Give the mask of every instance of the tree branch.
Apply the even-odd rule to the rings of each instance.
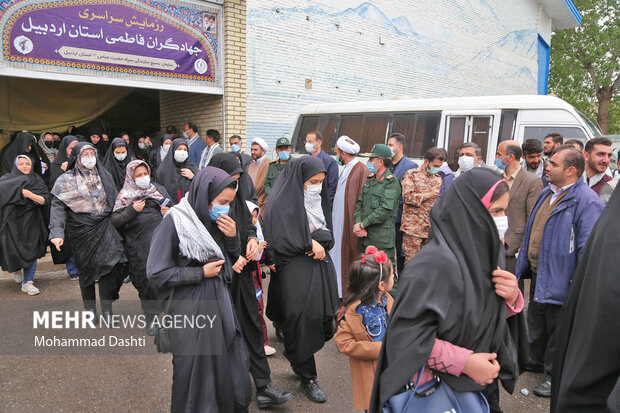
[[[618,86],[620,85],[620,73],[613,82],[611,86],[612,92],[612,96]]]
[[[595,92],[599,87],[597,80],[597,77],[593,67],[591,63],[582,63],[582,66],[586,69],[589,74],[594,86]],[[579,60],[581,58],[585,57],[586,55],[585,51],[581,48],[580,47],[576,47],[575,53],[575,57]]]

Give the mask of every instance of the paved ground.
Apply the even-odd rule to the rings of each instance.
[[[57,356],[46,355],[28,356],[14,356],[0,355],[0,412],[154,412],[169,412],[172,365],[170,355],[136,356],[87,355]],[[273,410],[277,412],[331,412],[336,413],[352,411],[350,378],[347,358],[339,353],[332,340],[317,355],[319,383],[328,395],[328,402],[323,405],[314,404],[298,391],[298,383],[282,355],[282,344],[275,339],[274,332],[270,330],[271,343],[278,351],[270,360],[273,384],[296,394],[295,398],[284,406]],[[20,292],[20,288],[6,273],[0,274],[0,303],[9,300],[56,300],[69,298],[78,300],[80,296],[77,281],[69,281],[63,266],[53,266],[49,258],[44,258],[39,263],[35,283],[41,290],[41,295],[30,297]],[[549,410],[548,400],[537,398],[530,391],[540,381],[540,376],[527,373],[520,378],[514,395],[502,394],[502,406],[505,413],[543,413]],[[125,284],[121,291],[121,299],[137,299],[137,293],[131,284]],[[528,396],[521,395],[522,388],[527,388],[530,392]],[[250,411],[259,412],[254,401]],[[11,313],[2,313],[0,317],[11,317]]]

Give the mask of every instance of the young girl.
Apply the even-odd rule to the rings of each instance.
[[[368,410],[373,384],[376,365],[389,316],[394,301],[389,293],[394,283],[394,275],[391,263],[384,251],[379,251],[373,246],[369,246],[359,260],[352,263],[350,273],[350,283],[349,288],[337,317],[338,328],[334,338],[340,352],[349,356],[350,370],[353,382],[353,406],[355,410]]]
[[[270,356],[276,354],[276,349],[269,345],[268,341],[267,328],[264,318],[264,306],[262,280],[261,262],[265,261],[266,255],[267,242],[264,240],[264,236],[262,231],[262,227],[258,219],[260,211],[259,206],[250,201],[245,201],[252,215],[252,224],[256,227],[259,244],[262,251],[253,264],[255,267],[252,272],[254,283],[256,290],[257,303],[260,315],[260,319],[263,330],[265,355]]]

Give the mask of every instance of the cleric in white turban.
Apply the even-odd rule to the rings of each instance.
[[[265,152],[267,152],[269,148],[267,143],[264,139],[257,137],[255,139],[254,137],[251,143],[252,145],[255,144],[259,145]]]
[[[360,150],[359,144],[347,136],[343,134],[337,141],[336,145],[340,150],[352,155],[357,155]]]
[[[270,159],[267,157],[268,145],[264,139],[256,137],[251,141],[251,156],[253,161],[248,165],[246,171],[248,175],[251,178],[256,190],[256,194],[261,213],[264,213],[264,207],[266,203],[267,196],[264,189],[264,185],[265,179],[269,165]]]
[[[344,165],[339,178],[332,210],[334,246],[329,252],[336,269],[339,297],[345,296],[349,283],[349,276],[348,269],[350,265],[360,253],[358,239],[353,232],[353,227],[355,223],[354,215],[356,203],[360,196],[369,172],[365,164],[357,159],[355,155],[360,152],[360,145],[348,136],[341,136],[337,141],[335,150],[339,164]]]

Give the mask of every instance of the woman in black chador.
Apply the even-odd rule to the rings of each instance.
[[[53,195],[50,217],[50,240],[59,251],[66,236],[71,242],[76,266],[79,272],[79,281],[85,309],[96,313],[95,282],[99,284],[99,294],[101,302],[101,310],[104,317],[109,320],[112,314],[112,302],[117,299],[122,282],[126,260],[121,236],[109,220],[117,197],[117,192],[111,175],[98,161],[96,149],[90,142],[79,142],[73,148],[67,171],[59,177],[51,191]]]
[[[172,145],[164,159],[159,166],[156,173],[156,181],[160,184],[164,186],[174,201],[179,202],[187,192],[194,177],[198,172],[198,168],[188,159],[188,145],[184,139],[175,139],[172,143]]]
[[[283,329],[285,350],[284,355],[289,361],[295,374],[301,378],[301,389],[313,401],[321,403],[326,401],[327,397],[316,382],[317,373],[314,355],[334,333],[333,317],[338,310],[337,284],[335,270],[328,252],[333,246],[330,210],[325,182],[325,167],[320,159],[310,156],[303,156],[288,162],[271,191],[266,205],[265,226],[265,238],[275,253],[275,264],[280,285],[281,294],[279,298],[283,319],[278,325]]]
[[[48,231],[47,225],[51,196],[42,178],[33,171],[31,158],[26,155],[18,155],[15,160],[12,172],[0,178],[0,265],[3,270],[14,273],[14,281],[22,283],[22,290],[30,295],[36,295],[40,291],[32,284],[37,265],[37,259],[45,255]],[[23,269],[23,277],[19,270]]]
[[[112,223],[124,237],[125,243],[125,251],[128,261],[127,268],[131,282],[138,291],[142,307],[147,319],[148,325],[146,331],[148,335],[155,335],[155,330],[152,324],[155,315],[162,310],[156,301],[156,296],[148,281],[146,274],[146,265],[153,233],[162,220],[163,215],[174,205],[169,195],[163,186],[151,182],[149,166],[141,160],[135,160],[128,163],[124,180],[124,185],[120,191],[116,200],[112,217]],[[113,152],[114,141],[108,154]]]
[[[403,390],[406,384],[425,365],[421,385],[432,379],[431,369],[440,375],[442,381],[457,391],[482,391],[487,396],[492,412],[500,412],[497,378],[509,393],[513,392],[518,373],[516,351],[505,317],[522,311],[523,303],[516,276],[499,268],[504,267],[505,252],[501,240],[507,227],[505,212],[509,197],[509,187],[500,175],[486,168],[475,168],[457,178],[430,212],[431,230],[428,242],[405,268],[399,279],[399,286],[378,361],[369,412],[381,412],[386,401]]]
[[[264,338],[260,314],[257,303],[256,292],[251,268],[247,263],[255,260],[260,252],[256,230],[252,222],[252,216],[246,205],[246,201],[251,201],[257,203],[255,190],[250,177],[246,175],[236,157],[230,153],[220,153],[212,157],[209,165],[224,171],[238,181],[238,189],[234,200],[230,206],[230,216],[235,220],[241,243],[241,254],[233,266],[234,273],[230,287],[231,294],[237,317],[240,323],[250,356],[250,372],[256,385],[258,406],[264,408],[274,405],[280,405],[290,400],[294,395],[271,386],[270,369],[264,349]]]
[[[156,290],[160,299],[167,299],[173,294],[169,312],[172,317],[186,317],[190,319],[200,316],[212,316],[216,311],[217,315],[213,328],[193,328],[189,327],[169,330],[173,356],[172,412],[247,412],[251,396],[251,386],[249,376],[249,356],[227,287],[234,275],[232,266],[241,254],[239,238],[234,220],[226,215],[230,204],[235,198],[237,184],[225,171],[211,167],[205,167],[194,178],[185,197],[170,210],[154,233],[147,263],[147,273],[150,283]]]
[[[134,158],[129,153],[127,144],[123,138],[114,138],[103,160],[103,164],[107,171],[112,175],[117,191],[120,191],[123,186],[125,179],[127,166]]]
[[[557,350],[553,365],[551,404],[551,413],[615,413],[620,412],[620,291],[620,190],[618,186],[607,204],[596,225],[593,229],[573,278],[560,318],[560,322],[556,332]]]

